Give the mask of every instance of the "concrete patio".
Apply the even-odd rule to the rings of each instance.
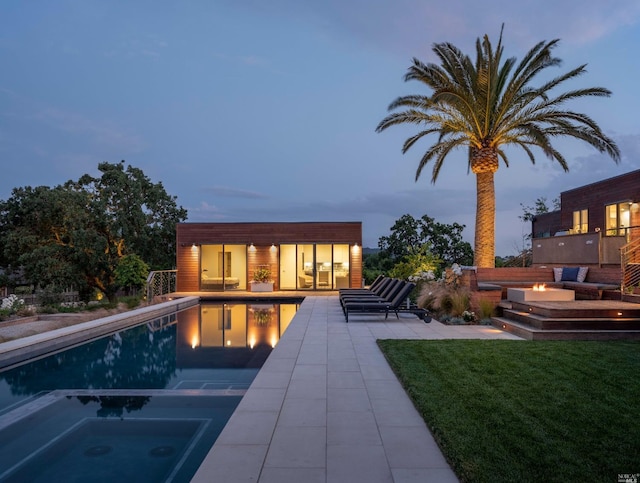
[[[376,344],[377,339],[520,339],[515,336],[489,326],[447,326],[435,321],[427,325],[412,314],[386,320],[381,316],[354,316],[346,323],[336,296],[315,296],[306,298],[278,344],[269,357],[195,476],[193,482],[327,483],[393,483],[458,482],[423,421],[399,383]]]

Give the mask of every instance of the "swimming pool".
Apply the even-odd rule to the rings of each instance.
[[[286,303],[260,302],[228,302],[205,303],[163,318],[151,320],[130,329],[0,372],[0,481],[83,481],[89,473],[91,481],[113,481],[115,477],[129,481],[189,481],[229,418],[261,366],[295,315],[300,299]]]

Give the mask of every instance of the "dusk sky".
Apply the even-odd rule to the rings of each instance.
[[[569,174],[535,150],[537,161],[533,166],[523,151],[509,151],[510,167],[501,166],[495,177],[497,198],[496,255],[515,255],[530,227],[520,222],[521,204],[532,205],[538,197],[555,198],[563,191],[640,168],[639,80],[640,4],[637,0],[436,1],[418,0],[269,0],[151,1],[38,0],[0,3],[0,199],[7,199],[14,187],[61,184],[87,173],[98,176],[98,163],[126,161],[163,185],[195,222],[276,221],[363,221],[364,246],[373,246],[405,212],[417,218],[426,214],[441,222],[466,224],[465,239],[472,243],[475,217],[475,176],[467,173],[466,150],[450,155],[435,185],[431,183],[429,165],[415,183],[417,163],[434,138],[423,140],[402,156],[401,143],[418,130],[415,126],[393,127],[380,134],[374,132],[392,100],[401,95],[430,93],[422,84],[402,80],[413,57],[435,63],[432,44],[448,41],[475,57],[475,39],[487,33],[495,44],[504,22],[505,57],[521,57],[540,40],[562,39],[554,54],[564,60],[561,67],[547,70],[555,76],[586,63],[588,74],[564,84],[562,90],[603,85],[614,93],[611,98],[595,98],[567,105],[567,109],[587,113],[618,143],[623,156],[620,164],[577,141],[558,141],[556,146],[570,162]]]

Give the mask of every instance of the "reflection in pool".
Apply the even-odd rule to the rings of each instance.
[[[26,467],[41,468],[43,473],[34,476],[35,480],[47,481],[47,455],[56,455],[58,446],[51,446],[57,435],[63,435],[89,418],[128,420],[180,421],[194,418],[194,407],[202,406],[203,430],[184,443],[185,453],[179,460],[180,468],[168,470],[172,481],[188,481],[212,444],[265,360],[290,323],[300,304],[300,299],[289,303],[255,302],[250,303],[230,301],[203,304],[102,338],[49,356],[0,371],[0,469],[0,479],[23,475]],[[107,426],[92,423],[89,427],[96,431],[103,427],[111,430],[125,425]],[[74,400],[81,405],[72,411],[62,400]],[[88,454],[93,458],[102,456],[75,449],[74,454]],[[46,439],[41,428],[50,430]],[[85,440],[73,437],[64,441]],[[160,401],[172,401],[168,407]],[[63,467],[74,467],[69,461]],[[116,452],[109,452],[110,459]]]

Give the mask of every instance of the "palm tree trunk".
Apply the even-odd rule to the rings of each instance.
[[[474,261],[474,266],[485,268],[491,268],[495,267],[495,200],[494,171],[487,171],[476,173],[477,191],[476,223],[475,232]]]

